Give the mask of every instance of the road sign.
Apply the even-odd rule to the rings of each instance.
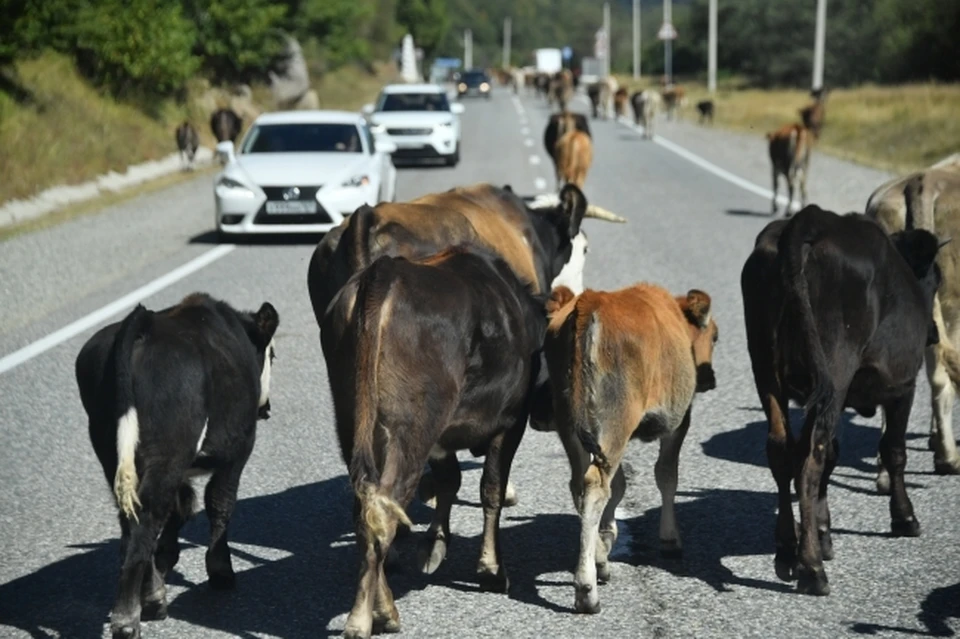
[[[572,58],[572,48],[569,46],[564,46],[562,49],[562,56],[564,60],[568,60]]]
[[[670,23],[664,23],[659,30],[657,35],[658,39],[663,40],[673,40],[677,38],[677,32],[674,26]]]

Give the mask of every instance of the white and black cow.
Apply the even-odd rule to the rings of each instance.
[[[235,581],[225,532],[234,507],[241,473],[254,445],[257,418],[269,418],[269,398],[273,339],[280,318],[273,306],[265,302],[256,313],[239,311],[205,294],[195,293],[170,308],[154,312],[139,305],[122,321],[99,330],[83,347],[76,360],[76,376],[82,402],[88,416],[91,442],[108,481],[113,488],[120,514],[122,563],[118,593],[111,616],[112,637],[140,637],[140,620],[166,618],[165,577],[179,559],[178,531],[193,512],[195,496],[189,478],[209,474],[204,501],[212,532],[205,562],[212,588],[231,589]]]

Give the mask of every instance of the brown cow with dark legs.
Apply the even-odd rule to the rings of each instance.
[[[577,612],[595,613],[600,610],[597,580],[609,581],[608,555],[618,535],[614,512],[625,492],[626,481],[620,464],[630,439],[660,442],[660,453],[654,472],[662,498],[660,533],[662,551],[669,556],[678,556],[682,549],[674,512],[679,452],[690,423],[693,394],[713,389],[716,385],[711,356],[719,332],[711,316],[711,297],[695,289],[677,298],[656,285],[640,284],[614,292],[586,290],[578,296],[562,286],[555,289],[548,304],[550,316],[544,348],[549,370],[552,404],[535,399],[531,421],[554,422],[571,464],[570,492],[581,520],[580,551],[575,577],[575,605]]]
[[[776,215],[778,211],[777,204],[779,181],[781,174],[787,180],[788,200],[783,213],[788,218],[791,214],[795,186],[799,186],[801,199],[800,207],[806,206],[807,200],[806,183],[813,140],[811,131],[801,124],[789,124],[767,134],[769,155],[772,167],[773,192],[772,199],[772,214]]]
[[[589,135],[581,131],[574,129],[564,134],[558,141],[556,145],[556,168],[558,188],[565,184],[573,184],[582,190],[592,161],[592,141]]]
[[[815,139],[819,139],[820,135],[825,119],[825,102],[827,93],[824,88],[811,90],[811,95],[814,99],[814,102],[800,109],[801,120],[806,128],[811,131]]]
[[[935,260],[939,245],[934,234],[918,229],[888,237],[878,224],[859,214],[840,216],[810,205],[791,219],[772,222],[758,235],[755,248],[742,269],[741,284],[749,352],[758,394],[769,424],[766,457],[779,490],[775,565],[777,576],[784,580],[797,579],[799,592],[821,595],[831,592],[822,560],[833,558],[827,487],[839,453],[835,428],[845,406],[868,418],[881,406],[888,424],[880,442],[881,457],[890,477],[892,533],[896,536],[919,536],[920,526],[906,492],[903,473],[906,462],[905,434],[914,396],[916,380],[926,347],[939,341],[931,316],[933,300],[941,276]],[[801,436],[795,439],[789,423],[788,402],[792,400],[807,407]],[[800,512],[799,541],[792,508],[791,481],[796,483]]]
[[[432,523],[421,543],[418,563],[422,572],[433,573],[444,559],[451,539],[449,516],[461,481],[457,450],[480,449],[486,452],[480,495],[484,515],[483,538],[477,572],[482,588],[505,593],[509,586],[499,540],[499,523],[512,460],[522,438],[529,413],[531,389],[538,375],[545,322],[544,296],[535,297],[531,283],[520,280],[506,261],[482,248],[461,246],[415,261],[385,255],[349,280],[333,301],[321,324],[321,340],[335,407],[338,436],[356,496],[354,514],[361,559],[356,600],[346,623],[345,637],[368,638],[373,630],[400,631],[399,615],[384,573],[384,562],[399,522],[411,524],[403,509],[414,497],[424,464],[429,462],[437,488],[437,505]]]
[[[544,133],[544,147],[554,164],[557,188],[560,189],[565,181],[571,181],[562,174],[559,153],[559,142],[568,134],[574,131],[581,132],[587,139],[585,143],[582,136],[572,136],[566,140],[569,144],[566,150],[568,168],[573,169],[584,163],[580,160],[585,160],[586,167],[583,172],[583,179],[585,180],[586,169],[592,160],[592,146],[591,135],[586,117],[582,114],[564,111],[560,113],[551,115]],[[574,149],[579,149],[578,155],[571,155]]]

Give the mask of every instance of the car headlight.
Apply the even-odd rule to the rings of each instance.
[[[218,186],[231,191],[230,195],[244,197],[254,197],[254,192],[249,187],[238,181],[226,176],[222,176],[218,182]]]
[[[458,90],[462,92],[466,91],[467,90],[467,86],[466,84],[461,82],[458,86]]]
[[[480,84],[480,90],[484,92],[489,90],[490,89],[490,85],[488,83],[484,82]]]
[[[359,176],[355,176],[343,182],[342,187],[360,187],[368,185],[371,181],[367,175],[361,175]]]
[[[386,127],[381,124],[370,125],[370,132],[375,135],[378,134],[382,134],[386,132]]]

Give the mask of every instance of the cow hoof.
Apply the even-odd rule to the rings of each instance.
[[[890,479],[889,475],[886,471],[882,471],[877,475],[876,482],[876,489],[879,495],[890,495]]]
[[[506,593],[509,589],[509,581],[506,575],[502,570],[495,574],[490,573],[485,568],[478,570],[478,578],[480,590],[486,592]]]
[[[679,540],[661,540],[660,556],[665,559],[677,560],[682,559],[683,553]]]
[[[143,603],[140,616],[141,621],[158,621],[166,619],[168,616],[167,605],[166,601],[148,601]]]
[[[914,516],[905,520],[893,520],[891,523],[891,532],[894,537],[919,537],[921,534],[921,528],[919,522]]]
[[[601,610],[601,606],[598,595],[595,588],[587,585],[577,587],[575,599],[575,611],[580,614],[598,614]]]
[[[132,624],[128,624],[116,626],[112,625],[111,629],[112,639],[140,639],[141,635],[141,630],[139,624],[134,623]]]
[[[429,574],[433,574],[439,567],[446,555],[447,551],[447,541],[441,536],[430,536],[421,540],[419,544],[418,555],[418,566],[422,573]]]
[[[611,579],[611,570],[608,562],[603,564],[596,564],[597,579],[598,583],[604,584],[608,583]]]
[[[344,639],[370,639],[371,635],[371,631],[359,628],[353,627],[346,627],[343,635]]]
[[[942,475],[956,475],[960,474],[960,456],[952,460],[944,461],[939,461],[935,460],[934,468],[935,474]]]
[[[503,507],[512,507],[518,504],[518,499],[515,488],[512,482],[508,481],[506,486],[505,495],[503,503]]]
[[[236,578],[233,572],[227,573],[215,573],[210,575],[209,578],[210,585],[212,589],[221,591],[234,589],[236,585]]]
[[[826,596],[830,594],[830,588],[826,574],[822,569],[816,570],[803,569],[801,568],[799,572],[797,587],[797,591],[802,594],[809,594],[817,596]]]
[[[775,571],[778,578],[786,583],[797,579],[798,563],[795,551],[778,550],[775,557]]]
[[[385,613],[381,614],[374,612],[373,631],[375,633],[385,633],[392,634],[399,633],[401,629],[399,618],[399,616],[391,616]]]

